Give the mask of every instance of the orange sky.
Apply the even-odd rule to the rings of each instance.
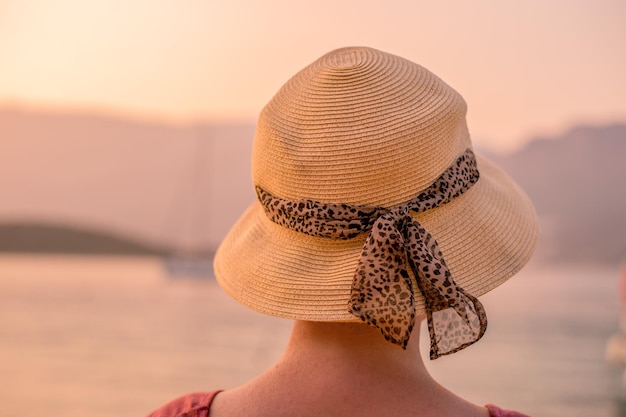
[[[459,91],[469,104],[469,125],[477,143],[502,150],[513,149],[532,133],[556,133],[572,123],[626,120],[626,4],[623,0],[425,1],[318,0],[314,1],[252,0],[247,1],[173,0],[0,0],[0,105],[96,109],[102,111],[178,120],[209,119],[252,119],[289,76],[325,52],[340,46],[367,45],[403,56],[428,67]]]

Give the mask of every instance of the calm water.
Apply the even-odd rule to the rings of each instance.
[[[280,354],[290,330],[289,321],[261,316],[242,307],[224,295],[212,280],[167,279],[159,261],[151,258],[2,256],[0,263],[0,415],[66,417],[143,416],[165,401],[187,392],[232,387],[265,370]],[[621,368],[604,363],[605,340],[618,328],[617,268],[582,266],[530,267],[504,286],[482,298],[491,321],[484,340],[463,352],[428,363],[431,372],[443,385],[477,403],[491,402],[537,416],[626,417]],[[427,353],[427,335],[423,335],[423,352]]]

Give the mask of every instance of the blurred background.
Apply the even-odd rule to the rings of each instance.
[[[0,415],[15,416],[44,412],[51,416],[142,416],[173,397],[189,392],[232,387],[263,371],[279,356],[290,329],[288,321],[260,316],[232,302],[217,287],[211,269],[212,254],[231,225],[254,199],[249,163],[257,113],[289,77],[324,53],[341,46],[366,45],[408,58],[430,69],[463,95],[469,106],[468,122],[476,150],[496,161],[524,188],[537,206],[543,234],[534,260],[516,279],[484,297],[491,324],[484,341],[463,352],[427,365],[436,378],[454,391],[479,403],[494,403],[538,416],[625,416],[626,409],[620,329],[620,285],[626,254],[626,75],[626,3],[619,0],[441,1],[290,1],[0,0],[0,375]]]

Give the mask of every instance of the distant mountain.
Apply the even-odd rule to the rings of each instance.
[[[1,224],[0,229],[0,252],[54,253],[137,255],[163,255],[172,252],[166,249],[139,242],[127,237],[114,235],[109,231],[103,232],[56,225],[34,224]]]
[[[117,230],[136,239],[158,246],[176,247],[197,251],[216,246],[237,218],[254,199],[250,169],[251,145],[255,126],[251,123],[209,123],[172,124],[157,120],[129,120],[110,116],[30,111],[10,108],[0,110],[0,223],[91,225],[98,231]]]
[[[27,250],[121,250],[134,253],[171,248],[199,251],[214,249],[232,225],[254,199],[250,165],[254,124],[199,123],[191,125],[174,125],[157,121],[135,121],[85,114],[60,114],[0,108],[0,252],[20,248]],[[607,262],[616,263],[625,256],[626,246],[626,123],[607,126],[586,126],[574,128],[557,137],[533,139],[525,148],[508,156],[486,152],[525,189],[537,207],[542,229],[538,258],[546,260]],[[20,231],[13,228],[15,224],[30,225]],[[125,235],[105,236],[112,229]],[[93,234],[78,225],[92,225]],[[58,230],[50,226],[64,224]]]
[[[607,126],[586,126],[573,128],[559,137],[547,138],[538,138],[529,142],[527,146],[514,154],[494,158],[527,192],[537,208],[542,228],[540,256],[549,259],[610,262],[614,263],[624,259],[626,252],[626,123]]]

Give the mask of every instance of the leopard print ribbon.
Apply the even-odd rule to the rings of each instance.
[[[415,301],[411,281],[415,279],[424,297],[431,345],[430,354],[431,359],[456,352],[474,343],[483,336],[487,325],[486,313],[481,303],[455,283],[434,237],[408,213],[422,212],[442,205],[457,197],[470,188],[479,178],[475,157],[471,149],[467,149],[433,184],[405,204],[391,208],[358,206],[336,203],[325,203],[308,200],[288,201],[272,195],[260,187],[256,187],[257,195],[269,219],[277,224],[312,236],[341,239],[351,239],[362,233],[369,232],[354,276],[348,308],[351,313],[363,321],[378,328],[387,340],[405,349],[415,323]],[[408,265],[414,278],[407,272]]]

